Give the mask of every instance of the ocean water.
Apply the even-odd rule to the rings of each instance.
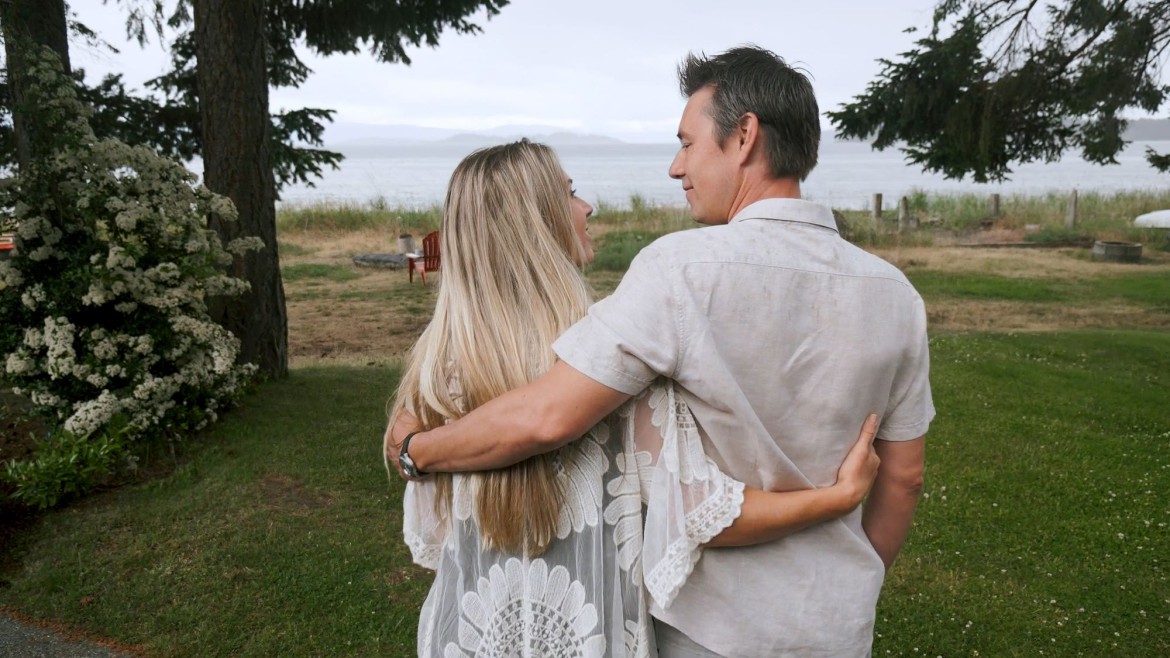
[[[828,141],[822,144],[818,166],[802,186],[803,196],[842,209],[870,209],[874,193],[883,193],[883,208],[895,208],[899,197],[920,190],[930,193],[1025,194],[1105,192],[1170,189],[1170,176],[1153,170],[1144,159],[1146,145],[1161,153],[1170,152],[1170,142],[1133,142],[1118,157],[1119,165],[1097,166],[1070,154],[1056,163],[1033,163],[1016,167],[1010,181],[994,184],[948,180],[906,164],[899,150],[874,151],[865,143]],[[457,163],[476,146],[446,141],[422,144],[354,145],[336,148],[347,156],[337,171],[327,171],[314,187],[294,186],[282,191],[282,204],[309,204],[323,201],[364,203],[379,199],[391,206],[423,207],[442,203],[449,177]],[[649,203],[665,205],[686,205],[679,181],[668,178],[667,169],[678,147],[672,144],[594,144],[561,146],[556,149],[580,196],[591,202],[628,207],[631,196],[637,194]]]

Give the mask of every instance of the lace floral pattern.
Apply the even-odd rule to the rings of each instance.
[[[586,527],[598,526],[602,506],[604,475],[609,469],[609,460],[603,447],[610,439],[610,427],[603,423],[579,440],[572,443],[561,450],[561,468],[558,475],[564,487],[565,501],[558,519],[557,537],[564,540],[571,532],[579,533]]]
[[[620,474],[609,481],[606,487],[612,499],[605,509],[604,518],[607,524],[613,527],[613,535],[619,566],[629,574],[632,584],[641,585],[642,573],[640,562],[643,537],[641,498],[642,491],[640,473],[649,471],[652,457],[648,452],[626,452],[616,456],[615,461]]]
[[[604,653],[606,644],[604,636],[596,632],[599,622],[597,608],[586,600],[585,586],[572,578],[565,566],[557,565],[551,568],[542,558],[525,562],[517,558],[508,558],[503,566],[491,565],[487,577],[479,578],[475,589],[463,597],[458,627],[458,642],[447,643],[444,656],[470,656],[489,658],[520,656],[554,656],[570,658],[600,658]]]

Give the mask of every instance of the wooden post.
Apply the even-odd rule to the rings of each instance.
[[[902,196],[899,201],[898,212],[898,221],[899,231],[903,231],[910,228],[910,221],[909,202],[907,196]]]
[[[1001,211],[1001,198],[999,193],[994,193],[991,197],[991,204],[990,213],[991,217],[996,218],[1000,217]]]
[[[401,234],[398,239],[398,245],[399,253],[413,253],[415,250],[413,234]]]
[[[1078,203],[1077,198],[1077,191],[1074,189],[1071,193],[1069,200],[1065,222],[1065,227],[1071,229],[1075,227],[1077,216],[1077,207]]]
[[[873,201],[872,216],[874,220],[880,220],[882,217],[882,193],[875,193],[873,196]]]

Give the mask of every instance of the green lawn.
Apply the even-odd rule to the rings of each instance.
[[[1013,277],[989,273],[956,273],[933,270],[916,270],[912,268],[906,274],[915,287],[925,299],[977,299],[1034,302],[1051,302],[1074,301],[1081,303],[1111,299],[1122,300],[1147,307],[1151,310],[1170,310],[1170,276],[1163,270],[1104,275],[1089,279],[1045,279]]]
[[[341,265],[333,265],[309,263],[288,265],[281,268],[282,279],[287,282],[293,282],[312,279],[320,279],[337,282],[349,281],[361,277],[360,273],[356,272],[352,267]]]
[[[412,566],[401,538],[401,485],[390,486],[379,457],[385,402],[396,384],[397,372],[371,367],[298,369],[286,380],[267,385],[191,447],[183,465],[165,479],[92,497],[78,505],[46,515],[17,550],[24,566],[5,575],[12,585],[0,590],[0,603],[37,618],[56,619],[78,629],[143,647],[153,656],[386,656],[407,655],[413,650],[418,606],[428,585],[426,573]]]
[[[1055,334],[993,335],[945,335],[932,340],[933,386],[939,415],[929,437],[928,482],[911,541],[887,583],[879,609],[875,655],[977,656],[1170,656],[1170,526],[1170,335],[1150,332],[1081,332]]]
[[[1079,331],[1055,334],[946,334],[932,340],[934,391],[939,414],[931,431],[927,488],[914,531],[886,586],[879,610],[874,656],[1170,656],[1170,526],[1170,337],[1164,333]],[[110,492],[45,516],[11,552],[23,565],[8,571],[0,605],[143,648],[152,656],[412,656],[417,611],[427,589],[427,573],[411,566],[400,536],[400,483],[388,484],[379,456],[385,404],[398,373],[383,367],[317,367],[294,370],[289,378],[266,386],[187,450],[182,464],[170,477]]]

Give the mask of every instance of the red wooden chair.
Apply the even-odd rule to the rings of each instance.
[[[426,272],[440,271],[440,240],[439,232],[435,231],[425,235],[422,241],[423,248],[421,254],[407,254],[408,261],[409,279],[412,284],[415,272],[418,272],[424,285],[426,284]]]
[[[9,256],[14,248],[14,238],[10,235],[0,235],[0,258],[5,258]]]

